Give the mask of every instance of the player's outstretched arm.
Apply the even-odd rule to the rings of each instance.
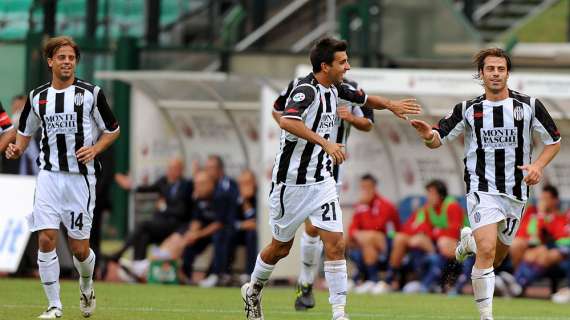
[[[118,138],[120,134],[120,130],[118,129],[113,132],[105,132],[101,135],[96,143],[92,146],[83,146],[76,152],[76,156],[80,162],[85,164],[94,159],[97,155],[101,153],[105,150]]]
[[[427,122],[420,120],[411,120],[410,122],[412,126],[416,129],[417,134],[424,140],[424,144],[429,148],[434,149],[439,147],[442,145],[440,137],[438,133],[434,130],[432,128]]]
[[[410,98],[399,100],[391,100],[387,98],[380,96],[374,96],[372,95],[367,97],[367,100],[365,106],[380,110],[384,109],[388,109],[390,111],[396,116],[402,119],[408,120],[407,115],[413,115],[421,113],[421,107],[416,101],[416,99]]]
[[[534,163],[529,164],[517,167],[519,169],[528,172],[524,178],[525,183],[528,185],[534,185],[540,182],[543,175],[543,171],[546,166],[550,163],[559,151],[561,145],[559,140],[558,142],[550,145],[545,145],[541,153]]]
[[[0,153],[4,153],[6,149],[9,144],[15,142],[16,136],[16,132],[15,128],[11,128],[13,129],[8,130],[0,135]]]
[[[17,159],[21,156],[28,146],[30,141],[32,137],[30,136],[26,136],[19,133],[18,133],[16,137],[16,143],[9,143],[5,153],[7,159]]]
[[[309,142],[320,145],[326,153],[331,156],[335,164],[340,164],[345,161],[345,155],[342,149],[343,145],[341,144],[333,143],[325,139],[313,131],[308,128],[302,121],[294,118],[282,117],[280,119],[280,124],[281,128],[300,138],[307,140]]]

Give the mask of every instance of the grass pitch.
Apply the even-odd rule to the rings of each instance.
[[[214,320],[245,319],[239,288],[224,288],[204,289],[183,286],[143,285],[96,283],[97,310],[91,319],[96,320],[148,319],[153,320],[171,319]],[[471,296],[451,297],[440,295],[412,295],[394,294],[382,296],[360,295],[351,294],[348,298],[348,312],[353,320],[364,319],[479,319]],[[26,280],[0,279],[0,319],[35,319],[47,305],[39,280]],[[317,307],[307,312],[295,312],[293,308],[294,292],[292,288],[269,288],[264,291],[263,301],[265,318],[269,320],[286,319],[330,319],[330,308],[327,301],[328,293],[324,291],[316,291]],[[514,299],[510,300],[495,298],[495,320],[506,319],[518,320],[537,319],[555,320],[570,319],[570,305],[557,305],[545,300]],[[79,298],[77,281],[63,281],[61,293],[64,309],[64,319],[82,319],[78,308]]]

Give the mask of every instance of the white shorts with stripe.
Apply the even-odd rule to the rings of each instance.
[[[33,212],[28,218],[29,225],[32,232],[47,229],[59,229],[60,223],[63,223],[67,230],[69,238],[78,239],[89,239],[92,222],[93,212],[95,205],[95,189],[96,179],[94,175],[83,175],[75,173],[41,170],[38,174],[37,179]]]
[[[272,189],[269,196],[269,200],[270,216],[269,223],[272,229],[273,237],[277,240],[283,242],[288,242],[294,237],[297,230],[307,218],[310,219],[312,225],[320,229],[332,232],[343,232],[342,215],[342,211],[340,207],[336,188],[336,184],[333,178],[329,178],[322,182],[308,185],[298,185],[272,184]]]
[[[466,195],[468,215],[471,228],[474,230],[486,225],[497,223],[499,240],[504,244],[510,246],[517,233],[525,207],[525,203],[514,200],[504,195],[496,194],[492,194],[476,191],[478,192],[472,192]]]

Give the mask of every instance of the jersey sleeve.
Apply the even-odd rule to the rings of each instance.
[[[559,142],[561,138],[560,133],[555,123],[545,107],[539,99],[535,99],[534,106],[534,114],[532,126],[533,130],[538,134],[542,142],[546,145],[553,144]]]
[[[316,95],[315,89],[308,85],[300,85],[295,88],[288,99],[286,106],[284,109],[282,117],[288,118],[292,118],[302,120],[303,115],[309,106],[314,102]]]
[[[12,128],[13,126],[10,120],[10,118],[6,111],[4,109],[1,103],[0,104],[0,134]]]
[[[19,122],[19,126],[18,131],[21,135],[29,137],[33,135],[37,130],[40,127],[41,123],[39,116],[34,111],[32,107],[32,103],[29,95],[20,116]]]
[[[367,97],[366,93],[362,89],[358,89],[346,82],[344,82],[340,85],[337,85],[338,95],[339,93],[339,98],[359,105],[363,105],[366,103]]]
[[[452,141],[460,135],[463,131],[465,126],[464,107],[464,102],[463,102],[456,105],[450,113],[439,121],[437,126],[434,128],[438,133],[440,137],[441,143],[444,144],[449,141]]]
[[[293,90],[294,86],[294,80],[292,80],[289,84],[287,88],[282,91],[275,101],[274,104],[273,108],[275,112],[281,113],[284,111],[287,99]]]
[[[106,133],[110,133],[115,132],[119,129],[119,125],[110,107],[107,102],[106,97],[101,89],[97,91],[96,99],[93,108],[93,118],[95,121],[98,128]]]

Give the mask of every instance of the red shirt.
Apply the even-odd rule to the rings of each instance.
[[[437,228],[430,220],[429,209],[426,205],[422,208],[425,213],[425,217],[423,221],[417,221],[419,210],[418,210],[408,219],[403,228],[403,233],[410,235],[414,235],[420,233],[422,233],[428,236],[434,240],[436,240],[443,236],[449,237],[458,240],[461,227],[463,226],[463,210],[459,204],[455,201],[448,205],[447,210],[447,218],[446,222],[447,226],[444,228]],[[435,207],[435,211],[438,215],[442,213],[442,205]]]
[[[546,229],[551,236],[555,239],[553,240],[559,240],[563,238],[570,238],[570,210],[565,214],[554,214],[548,218],[552,218],[546,223]]]
[[[400,222],[398,212],[392,203],[387,199],[376,194],[370,204],[358,204],[356,205],[348,233],[351,239],[356,231],[365,230],[374,230],[386,233],[388,223],[392,222],[396,231],[400,231]]]
[[[516,237],[530,241],[533,244],[541,244],[544,240],[542,237],[542,231],[545,227],[545,213],[538,213],[536,206],[531,205],[526,208],[520,226],[517,232]]]

